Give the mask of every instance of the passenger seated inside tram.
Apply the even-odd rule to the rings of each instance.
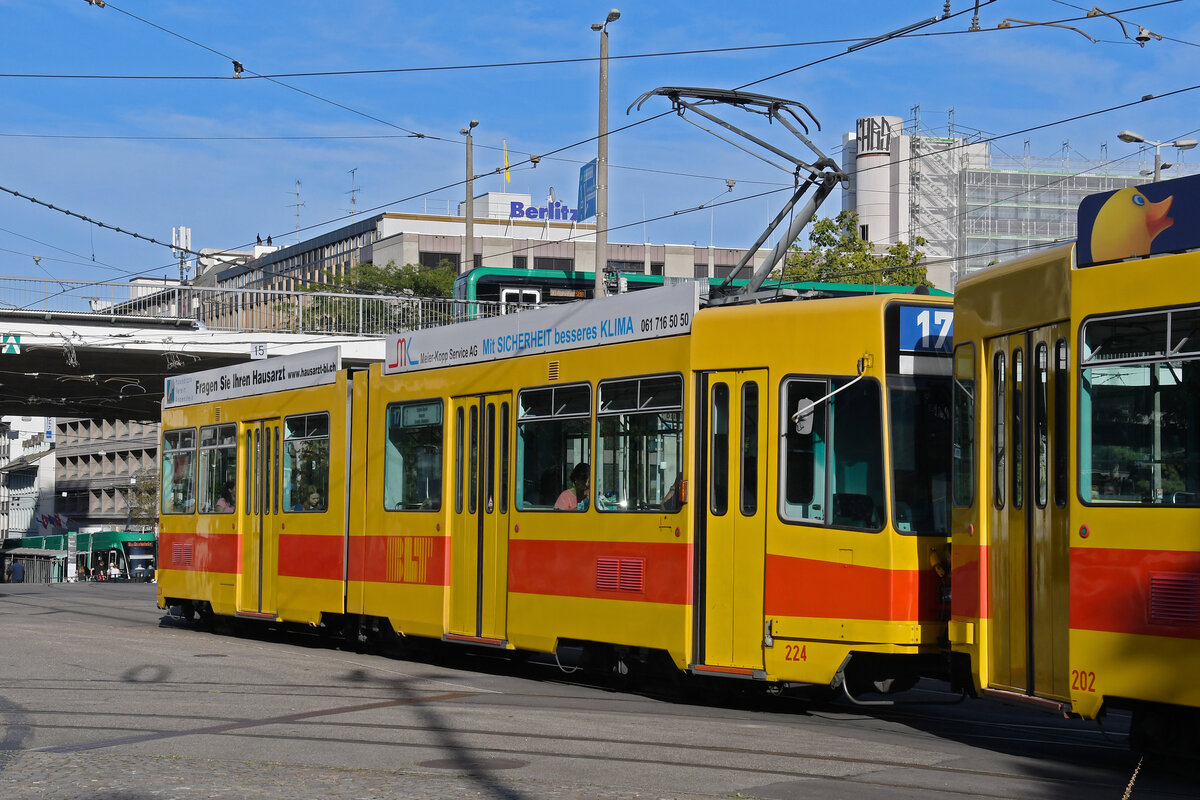
[[[661,505],[663,510],[669,512],[676,512],[680,510],[685,499],[686,486],[683,483],[683,477],[682,473],[678,473],[676,478],[663,497]]]
[[[304,495],[305,499],[293,507],[292,511],[319,511],[324,510],[325,506],[323,498],[320,492],[314,487],[309,487],[308,491]]]
[[[232,484],[227,484],[220,493],[215,505],[216,513],[231,513],[236,509],[233,500],[234,488]]]
[[[575,466],[570,475],[572,485],[561,493],[554,505],[555,510],[574,511],[586,511],[588,506],[588,493],[590,466],[587,462],[581,462]]]

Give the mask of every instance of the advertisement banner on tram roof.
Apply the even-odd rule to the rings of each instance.
[[[553,352],[687,334],[699,305],[700,285],[692,281],[607,298],[569,303],[431,329],[401,333],[388,337],[383,373],[392,374],[489,361],[532,354]]]
[[[279,391],[323,385],[333,383],[340,368],[340,347],[334,346],[288,356],[283,356],[222,367],[180,376],[170,377],[165,380],[162,405],[164,409],[206,402],[226,400]]]

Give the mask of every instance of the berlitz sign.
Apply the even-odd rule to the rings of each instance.
[[[527,206],[521,201],[510,201],[510,218],[520,218],[546,220],[569,221],[573,222],[577,221],[577,210],[567,207],[557,200],[544,207]]]

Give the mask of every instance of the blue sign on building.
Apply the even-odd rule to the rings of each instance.
[[[597,163],[595,159],[581,167],[580,172],[577,207],[578,211],[578,220],[582,221],[596,216],[597,194]]]

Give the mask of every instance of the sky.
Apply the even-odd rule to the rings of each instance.
[[[137,276],[179,277],[170,243],[174,226],[190,227],[192,248],[241,248],[269,235],[275,244],[292,244],[381,211],[444,213],[464,198],[465,143],[458,130],[478,119],[474,134],[475,191],[524,192],[540,204],[550,193],[574,207],[580,166],[596,157],[600,36],[589,27],[604,20],[611,6],[588,2],[329,2],[313,0],[117,0],[102,6],[87,0],[0,0],[0,277],[123,282]],[[609,25],[610,241],[749,247],[788,198],[793,175],[687,123],[663,96],[638,97],[663,85],[746,90],[802,103],[812,112],[810,139],[839,163],[843,136],[862,115],[896,115],[935,135],[954,133],[992,140],[993,152],[1153,163],[1153,149],[1117,140],[1124,128],[1164,142],[1198,135],[1200,117],[1200,1],[1124,3],[1087,18],[1088,0],[981,0],[974,32],[975,2],[864,0],[717,3],[706,0],[615,1],[621,17]],[[816,157],[785,130],[743,110],[724,106],[719,115],[808,160]],[[1200,149],[1184,154],[1164,147],[1164,160],[1200,160]],[[833,217],[842,206],[836,192],[818,213]],[[884,35],[936,18],[936,22],[890,39]],[[1139,26],[1160,36],[1138,46]],[[512,167],[507,184],[502,171],[505,147]],[[102,223],[102,228],[44,204]]]

